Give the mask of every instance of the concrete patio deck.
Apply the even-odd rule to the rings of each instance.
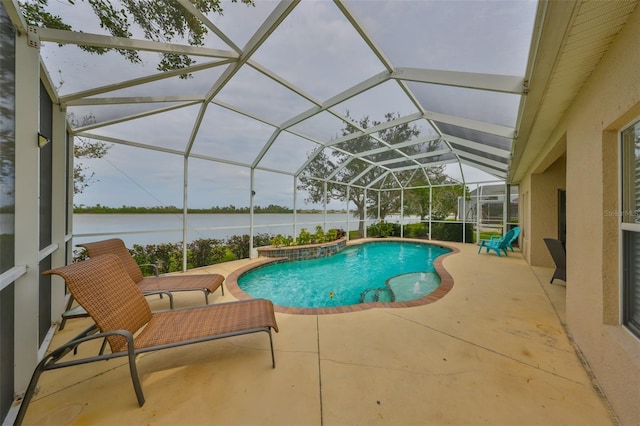
[[[499,258],[494,254],[478,254],[476,245],[445,243],[460,248],[460,253],[446,257],[444,265],[454,279],[454,288],[442,299],[426,306],[397,309],[377,309],[332,315],[301,315],[277,314],[280,332],[274,335],[277,368],[271,369],[268,337],[263,333],[208,342],[141,355],[137,362],[147,403],[140,409],[137,405],[125,358],[45,372],[40,381],[38,393],[28,408],[25,425],[324,425],[609,425],[617,423],[581,361],[564,328],[564,282],[548,283],[553,269],[529,267],[518,252]],[[53,349],[91,323],[84,319],[69,321],[65,329],[54,336]],[[227,274],[251,261],[246,260],[209,267],[211,271]],[[176,294],[177,306],[201,302],[202,294]],[[213,303],[234,299],[228,291],[223,298],[218,291],[210,297]],[[98,343],[81,349],[82,354],[96,354]],[[154,308],[165,308],[166,300],[151,300]]]

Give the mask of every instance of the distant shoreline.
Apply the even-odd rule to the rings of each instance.
[[[133,209],[83,209],[74,208],[73,214],[154,214],[182,214],[184,210],[172,210],[164,209],[160,210],[139,208]],[[249,209],[227,210],[190,209],[186,210],[188,214],[250,214]],[[294,214],[293,210],[283,211],[274,211],[261,209],[259,210],[254,210],[254,214]],[[297,210],[295,214],[323,214],[325,210]],[[347,210],[327,210],[327,214],[346,214]]]

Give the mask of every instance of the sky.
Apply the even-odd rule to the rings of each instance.
[[[139,206],[183,206],[183,179],[186,174],[188,207],[249,206],[252,163],[260,158],[258,166],[267,169],[254,171],[255,204],[294,206],[294,174],[317,145],[314,141],[327,142],[340,136],[345,123],[326,111],[292,127],[294,133],[282,132],[263,157],[259,157],[278,125],[311,108],[314,104],[245,64],[207,106],[191,151],[194,156],[186,163],[182,155],[113,143],[105,159],[81,161],[94,177],[88,189],[74,197],[74,205]],[[419,68],[521,76],[525,73],[537,3],[526,0],[422,1],[349,1],[344,3],[393,68]],[[321,103],[386,70],[384,65],[332,1],[302,1],[250,58],[253,64],[265,68],[298,88],[309,98]],[[88,54],[73,46],[44,43],[41,52],[47,70],[62,96],[157,73],[158,53],[142,52],[143,64],[131,64],[115,51],[101,56]],[[411,82],[406,86],[426,110],[515,127],[520,96]],[[198,104],[90,130],[90,133],[168,151],[184,152],[202,106]],[[339,115],[383,121],[386,112],[405,116],[418,111],[400,85],[390,80],[333,107]],[[189,80],[174,78],[108,92],[96,97],[185,96],[204,96],[226,68],[216,67],[195,73]],[[241,50],[278,3],[273,1],[257,1],[255,6],[224,2],[224,15],[208,16]],[[66,107],[79,120],[89,115],[102,122],[176,104],[135,102],[121,105],[91,105]],[[96,18],[85,1],[49,0],[50,7],[77,30],[105,35]],[[463,165],[464,178],[467,182],[495,180],[484,172]],[[214,34],[208,34],[206,46],[231,52],[232,48]],[[318,207],[304,203],[305,191],[297,191],[295,195],[297,208]],[[446,166],[452,178],[463,179],[458,164]],[[415,123],[426,137],[432,131],[425,119]],[[232,106],[262,120],[258,121],[222,106]],[[343,203],[331,202],[328,208],[344,208]],[[199,64],[212,59],[195,57]],[[134,38],[143,36],[134,29]],[[215,162],[195,157],[214,158]]]

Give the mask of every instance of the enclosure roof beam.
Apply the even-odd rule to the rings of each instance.
[[[392,145],[391,146],[394,150],[430,142],[440,139],[438,135],[434,137],[416,139]],[[386,146],[366,151],[361,152],[356,154],[352,154],[352,156],[357,157],[363,157],[368,155],[372,155],[387,151],[390,149]]]
[[[111,125],[129,121],[153,115],[170,111],[187,107],[199,104],[201,101],[197,101],[191,102],[182,103],[152,110],[114,119],[92,124],[91,124],[73,129],[73,133],[83,132],[94,129]]]
[[[408,166],[396,168],[392,168],[388,169],[393,172],[397,172],[401,171],[412,170],[420,167],[427,168],[459,162],[455,159],[451,159],[449,160],[445,160],[424,164]]]
[[[117,144],[156,151],[183,156],[184,152],[179,150],[146,144],[130,141],[124,139],[112,137],[101,135],[85,132],[79,132],[73,136],[83,137],[96,140],[100,140],[105,142],[109,142]]]
[[[370,172],[375,167],[377,167],[375,165],[371,164],[366,169],[356,176],[349,181],[348,184],[350,185],[357,181],[364,176]]]
[[[391,78],[400,80],[434,84],[489,91],[522,95],[526,93],[525,87],[525,81],[523,77],[517,76],[502,75],[475,73],[455,71],[434,70],[413,68],[397,68],[391,73]]]
[[[38,33],[41,41],[105,48],[133,50],[140,51],[147,51],[170,54],[199,56],[206,57],[229,59],[237,59],[239,55],[233,52],[196,46],[127,38],[56,29],[40,27],[38,27]]]
[[[200,102],[204,101],[204,96],[194,96],[186,95],[184,96],[142,96],[120,97],[96,97],[77,99],[66,103],[67,106],[119,105],[128,104],[154,103],[175,102]]]
[[[214,24],[198,9],[194,5],[190,0],[177,0],[183,8],[201,22],[212,32],[217,36],[226,44],[239,55],[242,53],[241,49],[233,43],[231,39],[229,38]]]
[[[498,125],[456,116],[429,111],[426,111],[423,115],[426,119],[449,124],[498,136],[511,139],[515,138],[515,129],[510,127]]]
[[[460,162],[475,168],[481,170],[498,178],[504,180],[506,177],[506,172],[501,172],[488,166],[466,159],[461,156]]]
[[[236,60],[222,60],[220,61],[212,61],[176,70],[161,72],[148,76],[142,77],[108,85],[102,86],[87,90],[66,95],[60,97],[60,103],[65,104],[78,99],[93,96],[113,91],[140,85],[173,77],[203,70],[231,63]]]
[[[459,156],[468,160],[481,164],[506,172],[508,169],[508,164],[496,161],[488,158],[482,157],[477,155],[464,152],[458,152]]]
[[[389,72],[382,72],[361,82],[322,103],[322,105],[310,108],[310,109],[301,113],[282,124],[282,128],[287,128],[295,125],[311,117],[336,105],[357,95],[382,83],[389,79]]]
[[[452,143],[465,147],[489,154],[497,156],[502,158],[509,159],[511,155],[510,151],[505,150],[484,144],[457,137],[450,135],[443,135],[443,139],[445,139]],[[454,147],[451,148],[455,151],[457,150]],[[459,153],[464,151],[458,150]]]
[[[433,151],[410,156],[409,160],[414,160],[414,161],[420,159],[432,157],[451,153],[451,151],[447,149],[443,150]],[[408,160],[407,158],[397,158],[393,159],[378,161],[377,164],[382,165],[386,165],[406,161]]]
[[[422,118],[423,114],[419,113],[415,113],[410,115],[392,120],[367,128],[362,131],[354,132],[339,138],[335,139],[331,141],[326,144],[328,146],[335,145],[343,142],[374,133],[393,127],[408,123]]]
[[[383,179],[391,173],[389,170],[387,170],[379,176],[370,182],[370,184],[366,187],[368,188],[372,187],[374,185],[378,182]]]
[[[207,93],[205,102],[198,113],[187,145],[186,156],[191,152],[192,148],[206,111],[208,102],[212,100],[250,58],[284,20],[298,4],[300,0],[289,1],[281,0],[278,4],[246,44],[237,62],[229,65]]]

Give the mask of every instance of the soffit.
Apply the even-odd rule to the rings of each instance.
[[[530,169],[553,132],[615,39],[626,23],[629,16],[634,10],[638,2],[634,0],[621,2],[605,1],[566,1],[545,3],[540,10],[536,25],[543,28],[537,52],[531,52],[535,55],[530,80],[530,90],[521,113],[522,118],[518,138],[514,144],[513,155],[508,181],[512,183],[518,183]]]

